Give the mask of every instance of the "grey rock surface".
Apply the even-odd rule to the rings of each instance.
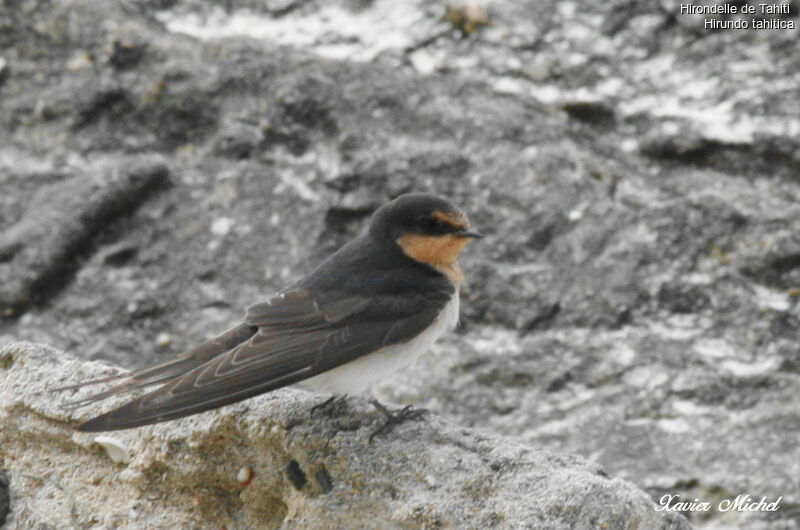
[[[225,9],[208,2],[65,0],[38,3],[6,2],[0,17],[0,242],[16,242],[0,254],[0,343],[22,339],[44,342],[82,357],[132,367],[162,358],[225,329],[250,305],[302,275],[361,228],[375,206],[406,190],[429,191],[452,196],[488,237],[466,251],[461,334],[439,346],[427,369],[418,367],[380,388],[382,397],[425,406],[456,421],[600,462],[612,475],[627,477],[658,499],[667,492],[712,501],[742,493],[785,497],[777,514],[688,513],[696,527],[776,530],[800,526],[797,476],[800,362],[800,138],[798,13],[754,17],[793,25],[793,30],[704,30],[704,17],[680,14],[680,2],[494,0],[483,3],[490,23],[470,32],[447,18],[443,2],[230,0]],[[80,210],[62,206],[99,182],[98,198],[115,196],[105,185],[151,156],[172,187],[158,186],[109,220],[62,231],[82,244],[65,246],[47,227],[73,227]],[[45,261],[21,257],[59,255],[55,275]],[[21,226],[30,226],[37,237],[17,237]]]
[[[113,437],[133,455],[129,464],[113,462],[90,435],[71,431],[69,425],[88,414],[65,411],[65,397],[53,397],[46,387],[107,375],[112,369],[97,362],[84,362],[41,344],[15,343],[0,350],[0,460],[10,479],[11,507],[9,528],[274,528],[317,527],[340,528],[591,528],[689,529],[689,525],[680,515],[657,512],[648,495],[629,482],[607,476],[599,466],[577,457],[544,452],[515,440],[461,427],[436,416],[405,423],[369,442],[370,433],[382,423],[382,416],[363,400],[339,401],[310,413],[321,397],[300,391],[285,390],[210,413],[161,425],[115,433]],[[239,474],[247,467],[252,476]]]

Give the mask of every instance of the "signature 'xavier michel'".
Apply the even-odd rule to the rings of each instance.
[[[118,376],[67,387],[71,388],[127,377],[124,383],[79,402],[84,405],[127,390],[159,384],[163,386],[76,427],[83,431],[103,431],[129,428],[175,419],[227,405],[289,385],[297,385],[310,390],[352,395],[361,393],[377,381],[417,358],[448,328],[457,324],[462,273],[456,258],[469,239],[482,236],[470,229],[466,215],[448,200],[428,194],[406,194],[377,209],[366,232],[337,251],[310,274],[265,302],[249,307],[243,323],[166,362]]]

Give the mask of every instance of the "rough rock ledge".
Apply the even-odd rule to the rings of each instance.
[[[71,410],[64,405],[77,396],[48,393],[46,388],[110,374],[117,369],[97,362],[84,362],[45,345],[20,342],[0,348],[0,469],[8,475],[11,509],[7,520],[8,528],[273,528],[285,527],[458,528],[550,528],[677,529],[690,527],[681,516],[656,511],[650,498],[630,482],[608,477],[599,466],[572,455],[547,453],[507,437],[494,436],[454,425],[434,415],[405,423],[369,442],[369,435],[381,424],[382,416],[361,399],[340,400],[310,412],[324,398],[290,389],[180,421],[110,434],[127,446],[132,456],[128,464],[112,462],[91,435],[72,431],[69,426],[98,410]]]

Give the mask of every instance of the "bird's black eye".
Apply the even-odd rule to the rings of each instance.
[[[437,220],[430,217],[424,217],[417,219],[415,224],[418,228],[424,231],[431,231],[435,229],[439,226],[439,222]]]

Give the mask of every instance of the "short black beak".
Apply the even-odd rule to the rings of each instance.
[[[485,236],[481,233],[473,230],[460,230],[455,234],[461,237],[479,239],[484,237]]]

